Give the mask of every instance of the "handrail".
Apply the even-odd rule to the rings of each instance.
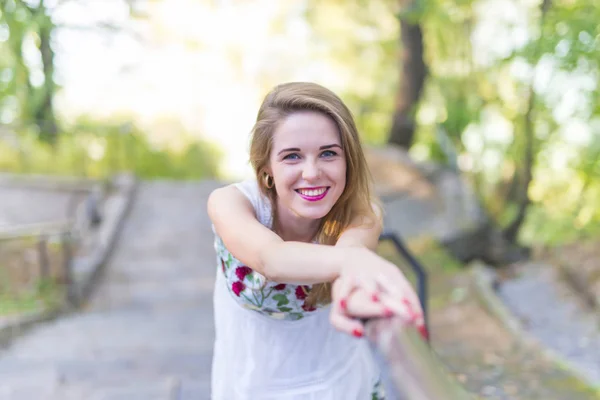
[[[19,240],[31,237],[48,236],[60,235],[70,233],[72,233],[74,221],[68,218],[67,220],[55,221],[40,223],[27,224],[5,227],[0,227],[0,241],[4,241]]]
[[[428,322],[428,315],[427,298],[428,294],[427,273],[425,269],[411,253],[397,234],[393,232],[385,232],[380,235],[379,241],[391,241],[394,245],[397,251],[406,259],[417,278],[417,293],[422,307],[425,326],[429,329]]]
[[[365,334],[369,341],[372,352],[381,372],[382,383],[386,394],[386,400],[462,400],[471,398],[461,386],[451,378],[426,342],[422,338],[416,329],[399,318],[370,319],[366,324]]]

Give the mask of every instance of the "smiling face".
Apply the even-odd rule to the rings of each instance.
[[[333,120],[321,113],[310,111],[292,113],[280,123],[274,133],[268,172],[273,177],[278,199],[278,208],[282,221],[286,216],[305,219],[316,220],[325,217],[343,193],[346,182],[346,160],[337,126]]]

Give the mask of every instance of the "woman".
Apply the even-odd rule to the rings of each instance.
[[[358,339],[364,334],[359,318],[399,315],[422,328],[423,320],[416,295],[398,268],[374,253],[381,230],[381,216],[371,192],[369,174],[356,127],[350,112],[335,94],[321,86],[310,83],[288,83],[276,87],[264,99],[252,132],[250,158],[257,178],[218,189],[209,196],[208,210],[216,237],[215,244],[219,265],[214,297],[216,335],[212,376],[212,398],[216,400],[268,399],[289,400],[317,399],[321,400],[382,399],[383,395],[376,368],[365,340]]]

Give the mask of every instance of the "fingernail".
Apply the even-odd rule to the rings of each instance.
[[[429,333],[425,325],[422,325],[418,327],[419,332],[424,339],[427,340],[429,339]]]
[[[357,337],[358,338],[362,337],[363,335],[362,331],[358,329],[354,329],[352,332],[353,336]]]
[[[385,309],[384,307],[384,316],[390,318],[388,317],[392,317],[394,314],[394,313],[391,309],[386,307]]]
[[[372,294],[372,301],[377,302],[379,302],[380,301],[379,296],[377,293],[373,293],[375,294]]]
[[[340,305],[343,310],[346,310],[347,308],[347,301],[346,299],[342,299],[340,302]]]

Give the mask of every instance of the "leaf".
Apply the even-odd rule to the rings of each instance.
[[[276,306],[280,307],[290,303],[289,302],[288,298],[285,295],[281,294],[278,294],[274,296],[272,298],[278,302]]]
[[[300,313],[290,313],[289,316],[292,320],[299,320],[303,318],[303,315]]]
[[[290,312],[292,309],[293,308],[285,307],[278,307],[278,310],[282,312]]]

